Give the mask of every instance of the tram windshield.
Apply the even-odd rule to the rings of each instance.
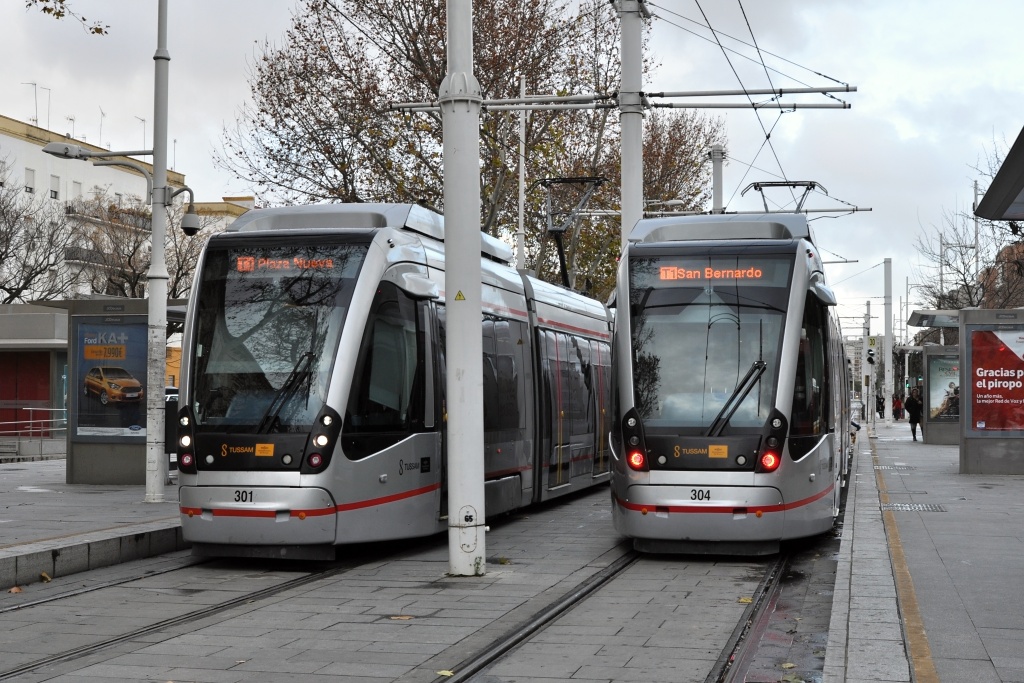
[[[727,403],[743,396],[739,388],[754,367],[757,371],[748,382],[756,382],[735,408],[728,411],[728,429],[761,428],[773,406],[792,267],[792,256],[766,255],[712,255],[631,257],[629,278],[635,405],[647,426],[700,431],[708,429]]]
[[[207,249],[197,299],[191,400],[197,427],[221,431],[290,432],[308,430],[325,402],[333,359],[358,273],[369,245],[303,240],[298,244],[282,245],[251,238],[214,240]]]

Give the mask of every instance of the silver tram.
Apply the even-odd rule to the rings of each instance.
[[[336,545],[431,535],[446,529],[445,379],[444,230],[442,217],[416,205],[336,204],[250,211],[209,241],[201,257],[184,332],[181,400],[177,426],[180,510],[183,535],[197,554],[316,559],[334,558]],[[515,271],[508,246],[482,234],[482,319],[486,513],[491,516],[607,481],[611,475],[607,439],[611,402],[610,313],[603,304]]]
[[[782,540],[817,535],[833,527],[852,452],[849,407],[849,371],[832,292],[825,283],[823,267],[809,223],[800,214],[769,214],[752,216],[716,215],[641,220],[631,233],[619,267],[613,346],[616,422],[610,436],[613,463],[611,489],[614,526],[644,552],[666,552],[769,554],[777,551]]]

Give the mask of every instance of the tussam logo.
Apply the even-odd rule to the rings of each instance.
[[[221,457],[226,457],[227,455],[246,454],[251,454],[255,453],[255,446],[230,446],[227,444],[222,444],[221,449]]]

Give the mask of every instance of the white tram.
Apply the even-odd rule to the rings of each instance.
[[[838,321],[832,310],[837,301],[825,282],[823,266],[808,222],[801,214],[738,215],[733,214],[641,220],[632,231],[619,268],[613,358],[617,422],[611,431],[613,524],[642,551],[661,552],[770,554],[777,551],[782,540],[817,535],[833,527],[851,454],[848,365]]]
[[[185,327],[177,450],[183,535],[197,554],[332,559],[339,544],[425,536],[447,530],[445,430],[445,278],[443,218],[417,205],[358,204],[310,206],[250,211],[208,242],[200,261]],[[482,234],[482,303],[485,496],[488,517],[609,480],[610,461],[606,438],[611,395],[610,314],[603,304],[515,271],[510,249],[499,241]]]

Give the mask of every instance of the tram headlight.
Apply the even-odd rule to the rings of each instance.
[[[189,408],[185,407],[178,410],[178,424],[176,437],[176,447],[178,458],[178,471],[185,474],[193,474],[197,472],[197,460],[193,448],[196,444],[193,428],[194,421],[191,416]]]
[[[323,447],[327,445],[329,441],[329,437],[323,434],[319,434],[314,439],[314,444],[319,447]]]

